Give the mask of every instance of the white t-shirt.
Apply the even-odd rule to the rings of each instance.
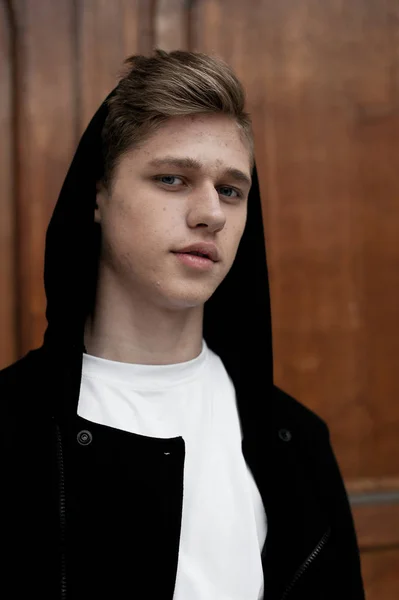
[[[203,338],[202,351],[197,357],[187,362],[164,365],[149,365],[122,363],[84,354],[81,387],[77,414],[89,421],[141,435],[160,438],[183,437],[185,444],[184,487],[181,535],[174,600],[261,600],[263,596],[263,577],[261,553],[266,537],[267,519],[259,492],[243,456],[241,446],[242,437],[234,386],[221,360],[207,345]]]

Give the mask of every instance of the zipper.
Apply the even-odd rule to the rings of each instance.
[[[59,426],[56,423],[57,449],[57,460],[59,475],[59,503],[60,525],[61,563],[61,600],[65,600],[67,597],[66,574],[65,538],[66,521],[65,512],[65,506],[66,504],[65,495],[64,467],[62,441],[61,434]]]
[[[318,556],[325,545],[330,535],[331,531],[331,527],[329,527],[315,548],[312,552],[296,572],[292,581],[286,588],[280,600],[285,600],[288,596],[302,575],[303,575],[310,565],[316,558]]]

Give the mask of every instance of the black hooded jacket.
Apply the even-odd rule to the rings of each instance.
[[[81,140],[63,186],[47,232],[45,258],[45,282],[48,325],[42,346],[0,372],[1,424],[1,539],[2,547],[0,596],[9,599],[43,598],[78,600],[99,598],[165,600],[173,599],[179,549],[185,448],[183,437],[161,439],[142,436],[91,423],[77,416],[82,366],[84,322],[94,299],[100,237],[94,218],[96,182],[102,175],[101,131],[108,111],[105,100],[93,118]],[[364,596],[357,543],[351,513],[343,482],[330,443],[328,427],[318,416],[273,385],[273,373],[269,293],[259,186],[255,167],[249,199],[246,227],[232,269],[204,307],[204,338],[211,349],[220,356],[235,386],[243,436],[242,451],[260,492],[267,515],[268,531],[262,555],[265,585],[265,600],[363,600]]]

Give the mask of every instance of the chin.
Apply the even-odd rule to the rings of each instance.
[[[194,298],[180,297],[178,298],[169,299],[169,305],[171,309],[180,310],[196,309],[200,310],[204,305],[208,298],[202,299]]]
[[[161,301],[162,306],[171,310],[175,310],[202,309],[206,301],[210,298],[212,294],[200,294],[188,293],[172,294],[164,295]]]
[[[158,279],[155,283],[155,289],[152,284],[151,295],[154,303],[163,308],[172,310],[201,309],[205,303],[213,294],[220,283],[219,278],[215,282],[215,279],[206,281],[198,281],[179,278],[171,277],[169,278]]]

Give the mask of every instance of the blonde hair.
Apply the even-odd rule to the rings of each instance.
[[[243,139],[248,145],[252,171],[254,164],[254,145],[251,117],[245,110],[245,93],[242,85],[235,75],[230,66],[220,59],[201,53],[178,50],[167,52],[156,48],[153,56],[147,57],[140,55],[131,56],[125,62],[127,69],[116,88],[114,93],[108,100],[108,113],[102,132],[102,138],[104,162],[104,183],[109,184],[118,159],[132,147],[138,147],[170,117],[200,114],[225,114],[235,120]]]

